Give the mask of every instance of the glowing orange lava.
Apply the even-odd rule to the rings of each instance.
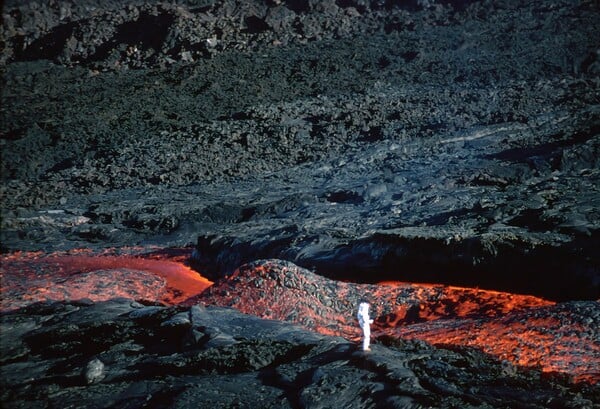
[[[408,325],[399,325],[398,319],[391,321],[380,318],[376,333],[408,339],[420,339],[436,345],[461,345],[475,347],[500,358],[521,366],[538,367],[545,372],[565,372],[573,374],[574,381],[588,381],[596,384],[600,379],[600,345],[597,341],[598,331],[587,327],[575,319],[573,312],[563,306],[536,297],[484,290],[447,286],[444,291],[457,307],[451,315],[434,303],[420,310],[419,316],[427,321]],[[385,299],[385,287],[400,287],[408,284],[399,282],[383,282],[380,296]],[[440,285],[418,284],[425,289],[439,287]],[[495,307],[486,312],[486,305]],[[480,311],[480,316],[474,315],[476,311]]]
[[[75,300],[84,298],[99,301],[120,297],[161,301],[167,304],[176,304],[204,290],[213,283],[201,276],[182,262],[182,256],[154,253],[135,255],[138,251],[130,249],[126,254],[114,255],[96,255],[84,250],[46,255],[39,253],[25,253],[21,252],[2,256],[0,272],[2,298],[0,302],[0,310],[5,311],[21,307],[36,301],[57,300]]]
[[[579,305],[559,304],[533,296],[478,289],[430,284],[387,282],[376,285],[340,282],[327,279],[293,265],[278,261],[267,261],[239,269],[230,277],[214,284],[185,265],[191,251],[187,249],[128,248],[105,250],[99,253],[84,249],[52,254],[34,253],[14,253],[0,256],[1,301],[0,310],[8,311],[39,301],[89,299],[99,301],[120,297],[158,301],[168,304],[192,305],[198,303],[233,307],[243,312],[266,318],[292,322],[327,335],[341,336],[357,342],[361,335],[355,317],[357,302],[364,297],[371,302],[374,322],[372,329],[373,338],[384,335],[408,339],[420,339],[439,346],[449,345],[474,347],[519,366],[538,367],[544,371],[570,374],[574,381],[600,382],[600,331],[594,320],[600,304],[590,302]]]
[[[371,303],[373,319],[372,336],[390,335],[397,338],[420,339],[441,346],[447,345],[475,347],[499,358],[521,366],[536,367],[546,372],[558,372],[570,374],[574,380],[596,383],[600,380],[600,361],[599,328],[586,323],[597,314],[598,305],[591,302],[580,308],[567,304],[559,304],[533,296],[513,294],[495,291],[439,285],[392,282],[376,285],[332,281],[303,269],[273,261],[266,261],[258,265],[238,269],[230,279],[218,282],[195,299],[188,301],[229,306],[260,317],[296,323],[324,334],[341,336],[359,342],[361,334],[355,316],[359,300],[366,299]]]

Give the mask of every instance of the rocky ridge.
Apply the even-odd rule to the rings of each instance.
[[[521,366],[542,368],[545,372],[557,372],[571,375],[575,380],[597,383],[600,378],[600,349],[598,344],[600,316],[600,303],[594,301],[588,302],[553,303],[536,297],[474,289],[404,283],[376,285],[347,283],[326,279],[291,263],[278,260],[260,260],[240,267],[229,278],[219,281],[197,296],[185,302],[188,306],[199,302],[233,308],[256,316],[299,324],[308,329],[357,341],[361,335],[355,316],[357,305],[365,300],[370,303],[374,322],[372,332],[377,337],[400,339],[418,339],[440,346],[465,346],[478,348],[497,357]]]
[[[2,404],[17,407],[76,406],[122,407],[255,406],[292,407],[598,407],[598,388],[562,375],[522,368],[463,346],[503,338],[494,345],[496,356],[529,367],[550,356],[557,372],[573,364],[590,379],[596,378],[599,278],[599,80],[600,8],[589,0],[480,1],[278,0],[238,2],[230,1],[5,1],[2,6],[0,69],[0,250],[5,253],[119,249],[124,246],[195,247],[191,259],[196,269],[218,283],[204,295],[188,300],[235,306],[261,316],[288,320],[335,335],[353,336],[351,304],[313,286],[339,290],[345,285],[322,278],[361,282],[345,293],[353,300],[381,280],[441,283],[530,294],[561,302],[504,311],[481,300],[468,315],[425,321],[444,311],[458,315],[455,290],[413,285],[387,290],[406,304],[386,304],[378,324],[392,334],[380,335],[371,355],[361,355],[349,341],[211,306],[166,306],[157,302],[114,299],[102,303],[63,301],[30,305],[1,315]],[[115,296],[177,298],[161,277],[146,266],[140,270],[105,268],[76,271],[50,293],[59,298],[108,287]],[[302,275],[276,285],[248,262],[273,257]],[[298,303],[305,315],[258,310],[270,294]],[[434,307],[421,312],[418,287]],[[145,282],[116,285],[114,277]],[[235,280],[255,287],[232,286]]]

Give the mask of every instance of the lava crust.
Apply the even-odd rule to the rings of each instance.
[[[599,403],[600,191],[600,8],[594,0],[320,0],[124,0],[5,0],[0,27],[0,139],[1,407],[473,407],[590,408]],[[373,352],[366,356],[357,350],[356,306],[364,296],[372,302],[375,316]]]

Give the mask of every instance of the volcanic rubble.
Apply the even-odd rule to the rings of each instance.
[[[1,249],[4,254],[68,252],[82,247],[94,252],[131,246],[189,249],[192,267],[217,284],[200,294],[170,293],[164,278],[139,262],[134,269],[92,268],[63,272],[58,281],[40,269],[34,295],[9,257],[2,257],[2,306],[22,307],[2,313],[2,405],[8,407],[139,407],[143,406],[300,407],[592,407],[598,404],[598,300],[600,296],[600,58],[600,6],[589,0],[442,1],[314,0],[177,0],[169,2],[98,0],[65,1],[5,0],[0,29],[0,149]],[[368,356],[356,351],[353,305],[364,292],[378,302],[377,340]],[[478,304],[464,310],[459,289],[434,285],[374,286],[381,281],[436,283],[538,296],[498,306],[468,292]],[[69,301],[95,285],[94,301]],[[539,349],[527,332],[544,335],[537,344],[556,346],[555,351]],[[281,279],[281,271],[294,271],[296,290]],[[113,299],[98,301],[103,289],[111,287]],[[544,359],[551,371],[535,369]],[[33,303],[47,294],[53,301]],[[148,283],[142,292],[135,281]],[[230,307],[261,317],[245,316]]]

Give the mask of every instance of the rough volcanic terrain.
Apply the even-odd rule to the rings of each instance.
[[[372,334],[383,339],[419,339],[438,345],[476,347],[499,358],[521,366],[536,367],[546,372],[558,372],[571,375],[576,379],[597,382],[600,378],[600,305],[597,301],[555,304],[536,297],[436,285],[429,286],[401,283],[378,285],[343,283],[326,279],[292,264],[275,260],[264,260],[242,266],[228,279],[217,283],[187,303],[195,304],[199,301],[207,304],[233,307],[244,312],[262,317],[297,323],[322,333],[343,336],[347,339],[360,340],[361,332],[357,326],[354,311],[361,300],[367,299],[372,305],[372,313],[376,318]]]
[[[436,348],[420,341],[388,339],[387,346],[376,344],[368,355],[357,349],[357,345],[343,338],[321,335],[290,324],[261,319],[224,308],[195,305],[189,308],[156,306],[118,299],[99,303],[75,302],[33,304],[14,313],[2,316],[2,331],[18,341],[2,345],[2,403],[7,407],[245,407],[295,408],[300,407],[361,407],[412,408],[426,407],[461,408],[523,407],[528,408],[596,408],[600,392],[586,384],[575,386],[563,377],[530,370],[526,371],[470,348]]]
[[[599,408],[600,341],[600,5],[594,0],[320,0],[176,0],[171,2],[98,0],[5,0],[0,29],[0,285],[1,407],[470,407]],[[366,355],[357,350],[356,306],[362,298],[373,303],[373,351]]]

